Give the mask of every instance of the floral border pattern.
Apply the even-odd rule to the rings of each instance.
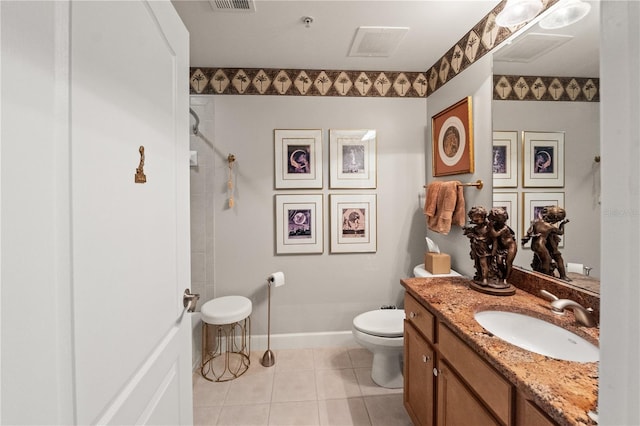
[[[599,89],[599,78],[557,77],[520,76],[500,75],[493,75],[493,82],[494,87],[493,96],[493,100],[516,100],[539,101],[565,101],[588,102],[599,102],[600,98]]]
[[[425,97],[427,92],[427,80],[425,74],[419,72],[312,70],[256,68],[201,68],[190,68],[190,86],[191,94],[269,95],[375,97]]]

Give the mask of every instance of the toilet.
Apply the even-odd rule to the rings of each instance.
[[[355,317],[353,321],[352,333],[357,343],[373,352],[373,361],[371,377],[377,385],[387,388],[403,388],[403,373],[402,369],[404,320],[405,314],[404,309],[379,309],[363,313]],[[424,264],[416,266],[413,271],[415,277],[430,277],[434,275],[425,270]],[[449,274],[436,275],[441,277],[462,275],[452,269]]]
[[[362,346],[370,350],[373,354],[373,362],[371,376],[374,382],[380,386],[387,388],[403,388],[402,362],[403,350],[403,321],[405,317],[404,309],[377,309],[360,314],[354,318],[352,331],[355,340]]]
[[[433,276],[442,277],[448,277],[461,276],[461,274],[457,272],[452,269],[450,271],[448,274],[432,274],[428,271],[426,269],[424,264],[418,264],[420,265],[415,266],[413,270],[413,273],[414,277],[435,277]]]

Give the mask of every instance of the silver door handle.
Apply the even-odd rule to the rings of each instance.
[[[184,290],[183,301],[183,307],[187,309],[187,312],[194,312],[198,301],[200,296],[199,294],[192,294],[188,288]]]

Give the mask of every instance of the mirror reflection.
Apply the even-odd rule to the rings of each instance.
[[[505,206],[510,215],[510,224],[518,240],[524,237],[533,218],[547,205],[558,205],[566,211],[566,223],[559,249],[564,259],[569,285],[599,293],[600,259],[600,183],[599,72],[599,2],[588,2],[591,6],[590,13],[580,21],[564,28],[544,29],[537,23],[530,24],[528,28],[493,54],[494,96],[492,106],[494,138],[494,206]],[[520,247],[513,265],[532,271],[534,255],[530,243]],[[536,159],[540,159],[540,168],[536,167]]]

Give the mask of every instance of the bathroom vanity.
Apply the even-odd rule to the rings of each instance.
[[[514,346],[486,331],[474,318],[475,311],[498,310],[521,313],[556,324],[595,344],[599,336],[598,327],[587,328],[578,325],[570,311],[563,316],[553,315],[549,308],[549,302],[520,289],[513,296],[499,297],[479,293],[469,288],[469,279],[462,277],[407,278],[400,282],[405,288],[404,405],[415,425],[444,425],[463,424],[486,425],[595,425],[587,413],[597,410],[598,362],[582,363],[555,359]]]

